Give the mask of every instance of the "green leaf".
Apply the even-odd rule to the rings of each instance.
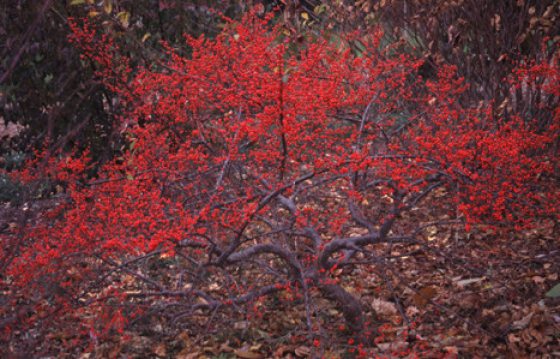
[[[555,297],[560,297],[560,283],[557,284],[545,294],[546,297],[557,298]]]
[[[85,3],[85,0],[71,0],[70,3],[71,6],[80,5]]]

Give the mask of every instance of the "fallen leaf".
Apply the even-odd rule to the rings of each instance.
[[[468,309],[473,309],[479,307],[481,299],[479,295],[475,293],[468,293],[470,294],[465,294],[461,296],[461,298],[460,303],[461,307]]]
[[[239,357],[243,359],[260,359],[264,358],[264,356],[258,353],[249,351],[247,350],[240,349],[236,349],[235,351],[234,349],[234,354]]]
[[[249,350],[254,351],[259,351],[261,349],[262,345],[263,344],[255,344],[257,345],[252,345],[249,349]]]
[[[560,297],[560,283],[558,283],[545,294],[546,298],[547,297],[553,298]]]
[[[245,321],[241,321],[239,322],[235,322],[233,326],[234,329],[239,330],[243,330],[248,328],[249,326],[249,322]]]
[[[134,336],[129,340],[128,345],[131,347],[136,351],[140,352],[148,350],[152,343],[151,344],[151,339],[145,336]]]
[[[513,330],[521,330],[526,328],[529,324],[534,314],[534,312],[532,312],[528,314],[528,315],[517,321],[513,322],[512,327]]]
[[[166,357],[167,353],[165,344],[161,343],[160,342],[153,350],[154,354],[159,357]]]
[[[397,309],[393,303],[386,301],[381,299],[375,298],[371,304],[372,308],[376,313],[388,317],[386,316],[391,316],[397,313]]]
[[[112,11],[113,7],[112,0],[105,0],[103,1],[103,5],[104,11],[108,14],[110,14]]]
[[[222,352],[233,352],[234,350],[235,349],[230,346],[229,345],[229,341],[225,342],[227,343],[222,343],[219,347],[219,351]]]
[[[480,277],[478,278],[471,278],[457,281],[456,284],[461,288],[463,288],[471,284],[477,283],[484,280],[486,278],[484,277]]]
[[[432,286],[427,286],[429,287],[424,287],[419,290],[412,298],[414,302],[417,307],[422,307],[426,306],[429,302],[437,293],[437,292],[436,288]]]
[[[420,313],[420,311],[417,307],[413,306],[408,306],[406,310],[406,315],[410,317],[413,317],[419,313]]]
[[[378,342],[377,346],[380,350],[385,351],[390,351],[388,350],[395,351],[401,351],[408,348],[409,344],[408,342],[400,341],[393,341],[395,342],[379,343]]]
[[[275,358],[282,358],[284,357],[286,353],[293,351],[293,347],[290,347],[285,345],[281,345],[274,351],[273,356]]]
[[[455,356],[457,356],[459,352],[458,348],[455,346],[447,346],[443,349],[447,351],[447,354],[451,354]]]
[[[174,358],[177,359],[196,359],[200,357],[201,353],[199,352],[195,352],[189,353],[188,351],[184,350],[183,350]]]
[[[307,357],[311,354],[311,350],[309,347],[305,346],[300,346],[294,350],[295,355],[299,357]]]

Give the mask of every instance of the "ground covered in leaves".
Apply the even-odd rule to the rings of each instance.
[[[467,233],[460,226],[436,227],[426,226],[415,245],[375,248],[388,254],[382,263],[369,263],[353,268],[339,268],[332,275],[349,291],[359,297],[366,311],[370,342],[358,345],[344,326],[341,313],[326,300],[316,297],[321,326],[317,339],[309,340],[304,326],[305,312],[303,303],[286,292],[255,302],[246,314],[232,313],[216,313],[188,319],[183,326],[158,315],[133,323],[122,333],[108,333],[103,339],[91,337],[89,347],[73,346],[73,342],[83,342],[70,314],[60,313],[57,326],[44,336],[35,338],[35,353],[58,353],[57,357],[103,358],[243,358],[247,359],[324,357],[329,358],[373,357],[394,358],[486,357],[549,358],[560,356],[560,299],[545,295],[560,281],[560,250],[553,222],[543,221],[538,228],[505,236],[480,228],[473,228]],[[168,258],[156,258],[150,267],[154,274],[168,272],[174,262]],[[33,330],[14,336],[22,340],[12,340],[6,354],[37,333]],[[92,309],[90,316],[101,315]]]

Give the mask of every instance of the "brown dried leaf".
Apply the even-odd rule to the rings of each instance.
[[[219,351],[222,352],[233,352],[234,350],[235,349],[230,346],[229,345],[229,341],[222,343],[219,347]]]
[[[377,347],[384,352],[389,350],[394,351],[402,351],[408,348],[409,344],[408,342],[400,341],[393,341],[395,342],[379,343],[378,342]]]
[[[423,307],[427,305],[430,301],[431,299],[437,295],[437,291],[435,287],[431,286],[427,286],[420,289],[413,297],[413,301],[417,307]]]
[[[112,0],[104,0],[103,2],[103,6],[105,13],[109,14],[111,13],[113,9],[113,5]]]
[[[243,359],[261,359],[265,357],[261,354],[247,350],[240,349],[236,349],[235,351],[234,349],[234,354]]]
[[[534,314],[534,312],[532,312],[528,314],[528,315],[517,321],[513,322],[512,327],[513,330],[522,330],[526,328],[529,324]]]
[[[478,278],[471,278],[460,280],[459,279],[456,283],[458,287],[463,288],[471,284],[477,283],[486,279],[485,277],[480,277]]]
[[[387,317],[394,315],[397,313],[397,309],[395,305],[392,303],[381,299],[375,298],[371,304],[372,308],[376,313],[381,315]]]
[[[281,345],[274,351],[273,356],[275,358],[282,358],[286,355],[285,354],[293,351],[293,347],[288,346],[284,345]]]
[[[295,355],[299,357],[307,357],[311,355],[311,350],[309,347],[305,346],[300,346],[294,350]]]
[[[153,352],[156,356],[161,357],[166,357],[167,353],[166,347],[164,343],[160,343],[153,348]]]
[[[406,310],[406,315],[410,317],[413,317],[420,313],[420,311],[417,307],[413,306],[408,306]]]
[[[186,349],[180,352],[175,358],[178,359],[196,359],[200,357],[201,355],[201,353],[199,352],[195,352],[189,353],[188,350],[190,348],[186,348]]]

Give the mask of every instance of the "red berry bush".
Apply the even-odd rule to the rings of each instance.
[[[22,182],[35,182],[46,176],[64,190],[63,200],[43,212],[39,220],[11,237],[2,238],[3,282],[17,294],[9,298],[11,305],[28,308],[15,313],[5,332],[15,326],[68,315],[81,319],[80,327],[93,341],[108,330],[119,330],[154,316],[166,318],[169,325],[211,328],[252,311],[256,304],[269,306],[275,298],[292,298],[305,312],[305,321],[299,324],[313,336],[321,325],[316,300],[326,298],[341,312],[347,328],[361,341],[367,320],[361,300],[332,274],[340,269],[350,270],[365,263],[384,266],[392,247],[422,247],[421,232],[429,225],[482,225],[500,232],[529,228],[542,217],[558,220],[557,154],[560,114],[556,106],[560,93],[558,59],[549,63],[523,64],[507,78],[513,91],[540,86],[546,118],[531,118],[530,112],[495,114],[488,103],[465,103],[463,94],[469,85],[449,66],[442,66],[434,76],[426,78],[418,74],[423,61],[407,54],[399,44],[381,47],[381,31],[362,39],[364,51],[356,51],[325,35],[292,41],[270,14],[261,17],[252,11],[239,22],[227,22],[222,33],[214,39],[186,37],[187,57],[167,45],[167,63],[135,68],[111,38],[100,36],[93,25],[74,22],[72,41],[83,50],[83,59],[96,63],[98,78],[117,96],[122,115],[116,124],[127,144],[121,156],[97,165],[89,152],[44,157],[40,154],[23,170],[8,174]],[[441,218],[426,223],[419,214],[437,208]]]

